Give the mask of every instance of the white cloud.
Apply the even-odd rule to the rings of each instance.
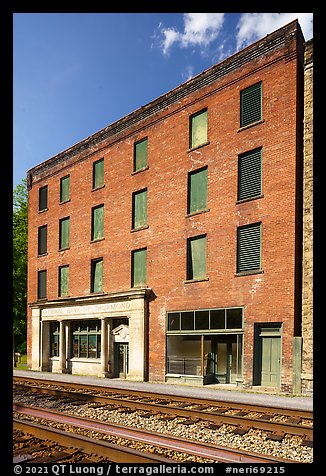
[[[311,39],[313,35],[313,13],[242,13],[236,28],[238,30],[236,40],[237,38],[237,50],[246,46],[285,25],[293,20],[298,19],[306,41],[307,40]]]
[[[174,43],[179,43],[181,47],[198,46],[205,48],[213,41],[217,38],[224,22],[224,13],[186,13],[183,15],[184,25],[184,29],[182,32],[172,28],[165,28],[160,24],[159,28],[163,37],[162,45],[163,53],[167,54]]]
[[[170,48],[173,44],[174,43],[179,40],[180,33],[172,28],[162,29],[163,36],[164,34],[164,39],[162,43],[163,49],[163,53],[167,55]]]
[[[194,67],[192,65],[188,65],[186,68],[186,71],[183,73],[182,74],[183,81],[187,81],[193,77],[194,75]]]

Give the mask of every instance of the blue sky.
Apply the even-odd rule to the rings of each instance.
[[[297,17],[307,41],[313,37],[312,23],[313,13],[50,13],[15,13],[14,18],[13,59],[14,100],[13,105],[14,155],[13,160],[13,187],[26,177],[27,170],[57,154],[179,85],[194,76]]]

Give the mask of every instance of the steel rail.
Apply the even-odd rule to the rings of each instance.
[[[33,386],[28,386],[30,390],[38,394],[50,394],[61,397],[73,398],[87,402],[96,402],[106,404],[112,404],[121,407],[127,407],[133,410],[143,410],[148,411],[154,414],[163,413],[176,417],[185,417],[194,420],[202,420],[217,424],[227,424],[236,426],[243,430],[253,428],[281,435],[286,433],[299,436],[306,440],[311,442],[313,439],[313,428],[295,423],[287,422],[272,421],[268,419],[253,418],[249,418],[244,415],[224,415],[223,408],[234,408],[233,402],[226,406],[225,401],[222,408],[215,411],[200,411],[195,409],[183,408],[176,406],[159,403],[136,401],[129,398],[122,399],[110,396],[93,395],[88,393],[74,392],[73,391]],[[251,412],[260,412],[267,416],[272,417],[275,413],[284,414],[280,409],[274,413],[271,408],[262,410],[262,408],[257,406],[236,404],[237,408],[248,413]],[[293,417],[294,416],[298,417],[297,411],[287,412],[287,416]],[[185,403],[192,404],[196,404],[196,399],[185,400]],[[214,404],[210,405],[207,401],[201,399],[201,404],[206,401],[206,406],[214,406]],[[127,397],[131,395],[126,393]]]
[[[286,459],[269,456],[264,456],[257,454],[248,452],[200,442],[192,442],[183,438],[179,438],[151,432],[144,430],[141,431],[100,421],[87,418],[82,418],[60,412],[60,413],[42,409],[28,405],[13,404],[14,411],[35,417],[73,426],[87,430],[95,431],[126,439],[160,447],[173,451],[190,454],[213,460],[217,462],[260,463],[292,463],[295,461]],[[63,433],[67,436],[67,431]],[[173,460],[168,461],[173,462]]]

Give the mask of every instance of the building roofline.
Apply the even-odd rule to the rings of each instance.
[[[27,171],[28,183],[30,183],[33,174],[53,167],[62,160],[66,160],[90,147],[118,134],[140,122],[162,111],[191,93],[211,84],[224,76],[263,54],[267,53],[284,45],[287,38],[299,32],[303,38],[300,26],[298,20],[294,20],[289,23],[244,48],[218,63],[205,70],[194,77],[163,94],[146,104],[140,107],[89,136],[43,162],[33,167]]]

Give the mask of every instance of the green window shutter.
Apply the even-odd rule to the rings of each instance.
[[[47,271],[45,270],[41,270],[43,271],[38,271],[38,299],[41,299],[46,298],[47,292]]]
[[[253,85],[240,92],[240,126],[243,127],[253,123],[262,119],[262,93],[261,82]]]
[[[203,144],[207,142],[208,138],[207,110],[200,112],[195,115],[191,116],[190,120],[191,120],[190,128],[191,132],[190,141],[190,148],[198,147],[198,146]]]
[[[43,226],[38,228],[38,255],[41,255],[47,253],[47,225]]]
[[[188,239],[187,262],[187,280],[202,279],[206,278],[206,236],[197,237]]]
[[[68,201],[70,198],[70,177],[69,175],[60,179],[60,202],[62,203]]]
[[[206,168],[195,172],[190,173],[188,179],[188,213],[193,213],[207,208],[207,166]]]
[[[142,169],[146,167],[148,162],[148,143],[147,138],[146,138],[134,144],[134,171],[136,171]]]
[[[104,238],[104,205],[100,205],[102,206],[94,207],[92,210],[92,240],[96,240]]]
[[[69,266],[61,266],[63,267],[59,267],[59,297],[68,296],[69,284]]]
[[[104,159],[101,159],[93,163],[93,189],[101,188],[104,184]]]
[[[147,225],[147,189],[141,191],[133,193],[133,217],[132,228],[135,229]]]
[[[238,200],[246,199],[261,195],[262,191],[262,149],[257,149],[238,156]]]
[[[103,269],[103,261],[102,259],[92,260],[91,279],[91,292],[93,293],[97,293],[102,292]]]
[[[138,250],[132,252],[132,287],[142,286],[146,286],[146,255],[147,249],[142,249]]]
[[[261,223],[255,223],[255,224],[238,227],[237,246],[238,246],[237,253],[237,272],[241,272],[252,271],[261,269]]]
[[[65,249],[69,248],[70,244],[70,217],[68,217],[61,220],[60,221],[60,239],[59,248],[61,249]]]
[[[47,209],[48,195],[48,186],[44,186],[39,189],[39,211],[42,211]]]

